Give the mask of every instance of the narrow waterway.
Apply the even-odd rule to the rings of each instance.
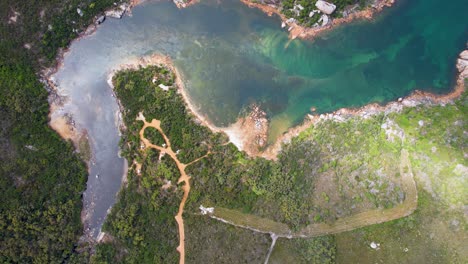
[[[241,111],[252,102],[259,103],[272,121],[270,140],[302,120],[313,105],[320,114],[343,107],[361,106],[371,102],[385,102],[407,95],[417,88],[443,94],[452,88],[455,80],[455,61],[458,53],[465,48],[468,32],[466,17],[468,6],[464,0],[456,0],[445,3],[435,0],[400,0],[398,4],[379,15],[375,21],[354,22],[322,35],[311,42],[299,40],[289,41],[287,32],[280,28],[281,21],[276,17],[268,17],[259,10],[249,8],[234,0],[207,0],[181,11],[168,1],[149,1],[132,9],[133,16],[127,16],[120,20],[109,19],[92,35],[74,42],[64,58],[63,65],[54,76],[60,92],[69,99],[61,111],[71,114],[79,128],[87,130],[94,159],[90,166],[90,175],[84,201],[87,214],[85,225],[94,237],[98,234],[108,210],[113,205],[125,171],[125,161],[118,157],[119,132],[117,124],[118,106],[106,81],[112,69],[132,58],[158,53],[170,56],[183,75],[188,94],[201,113],[218,126],[226,126],[235,121]]]

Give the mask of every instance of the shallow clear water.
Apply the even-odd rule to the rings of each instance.
[[[438,93],[449,92],[455,81],[455,63],[457,55],[465,46],[468,35],[467,8],[466,0],[454,0],[447,4],[437,0],[402,0],[396,6],[386,10],[373,21],[362,21],[340,27],[311,41],[288,40],[288,33],[280,28],[281,21],[276,17],[268,17],[258,10],[249,8],[236,1],[216,1],[209,0],[180,11],[170,2],[148,2],[134,8],[132,16],[117,20],[109,19],[92,35],[74,42],[64,61],[64,65],[55,76],[61,90],[70,100],[63,110],[72,113],[79,127],[87,129],[96,163],[91,165],[91,175],[84,198],[85,206],[94,207],[86,224],[96,235],[110,206],[114,203],[124,169],[124,161],[117,156],[119,135],[116,123],[117,105],[106,82],[109,71],[130,58],[159,53],[170,55],[183,74],[189,95],[202,113],[218,126],[226,126],[235,121],[241,111],[252,102],[259,103],[271,119],[271,139],[301,121],[313,105],[319,113],[335,110],[342,107],[357,107],[373,102],[383,103],[407,95],[417,88]]]

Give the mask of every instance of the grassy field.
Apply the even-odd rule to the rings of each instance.
[[[405,145],[410,150],[414,172],[419,192],[418,208],[414,214],[406,218],[337,235],[337,263],[351,262],[368,263],[464,263],[468,259],[467,250],[468,241],[467,234],[466,208],[468,179],[468,164],[466,156],[468,144],[467,134],[468,124],[468,103],[466,92],[455,105],[437,106],[423,106],[407,109],[401,114],[393,114],[388,117],[395,120],[396,124],[404,130],[406,136]],[[380,244],[380,250],[371,249],[369,245],[373,241]]]

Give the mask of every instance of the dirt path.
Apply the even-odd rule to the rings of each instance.
[[[278,237],[295,238],[300,238],[313,237],[344,232],[370,225],[381,223],[401,218],[410,215],[417,207],[417,202],[418,196],[409,158],[409,154],[407,150],[401,150],[400,173],[402,176],[402,188],[405,193],[406,197],[405,201],[401,204],[389,209],[378,209],[356,214],[351,216],[340,219],[331,224],[321,223],[313,224],[309,225],[297,232],[292,232],[286,224],[281,223],[268,219],[260,217],[254,215],[244,214],[238,211],[224,208],[215,208],[214,213],[210,216],[214,219],[219,220],[232,225],[262,233],[269,233]]]
[[[270,257],[276,243],[278,236],[275,234],[271,234],[272,243],[269,250],[267,254],[266,260],[265,260],[264,264],[268,264]]]
[[[184,207],[190,191],[190,179],[191,177],[187,175],[185,171],[186,167],[206,157],[212,153],[210,151],[202,157],[198,158],[187,164],[180,162],[176,155],[176,153],[172,150],[170,141],[162,129],[160,120],[153,119],[149,124],[141,112],[137,118],[137,120],[144,121],[144,125],[139,133],[140,138],[144,145],[145,149],[152,148],[158,150],[162,153],[168,154],[172,158],[176,164],[180,172],[180,176],[178,180],[178,184],[183,183],[182,189],[184,193],[182,199],[180,203],[178,212],[175,218],[178,225],[179,237],[179,245],[177,249],[180,254],[180,259],[179,264],[185,264],[185,238],[184,223],[182,215],[184,210]],[[167,147],[163,147],[152,144],[149,140],[144,137],[144,132],[147,127],[152,127],[158,130],[163,137]]]

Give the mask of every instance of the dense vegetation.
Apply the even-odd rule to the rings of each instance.
[[[335,263],[336,248],[336,244],[334,236],[324,236],[320,237],[307,239],[298,238],[300,239],[289,239],[279,238],[269,260],[269,263],[274,264],[292,263],[303,264],[326,264]]]
[[[383,117],[363,121],[357,120],[339,123],[329,120],[309,129],[284,147],[276,162],[258,158],[250,158],[230,144],[226,144],[227,140],[223,134],[214,134],[204,127],[196,123],[186,108],[182,98],[174,87],[167,92],[157,87],[161,83],[168,86],[174,86],[174,75],[163,67],[152,66],[119,72],[114,78],[115,91],[124,109],[124,121],[127,127],[122,138],[122,152],[132,165],[129,170],[127,188],[123,190],[119,201],[113,209],[104,229],[110,233],[129,253],[117,254],[126,250],[106,251],[107,245],[100,250],[96,262],[119,257],[128,262],[139,262],[154,259],[165,261],[174,257],[177,238],[175,223],[173,219],[182,193],[175,183],[179,175],[172,160],[153,149],[141,151],[139,133],[143,123],[135,119],[141,111],[147,120],[158,119],[174,150],[179,150],[178,158],[186,163],[204,155],[209,149],[212,154],[187,168],[187,172],[192,176],[192,187],[186,207],[186,215],[198,215],[200,205],[230,208],[265,217],[288,224],[293,230],[314,222],[332,222],[341,217],[372,208],[391,207],[399,202],[398,179],[397,171],[400,143],[387,141],[380,126],[383,121]],[[147,129],[144,134],[155,144],[163,144],[162,138],[155,129]],[[203,245],[200,236],[193,236],[196,245]],[[198,226],[203,219],[193,216],[193,223]],[[213,228],[214,236],[217,225],[205,223]],[[385,158],[389,164],[382,164],[378,161]],[[237,239],[248,240],[247,234]],[[158,230],[169,225],[172,229]],[[164,247],[161,241],[166,241]]]
[[[91,23],[94,16],[110,5],[115,1],[98,1],[94,2],[77,0],[63,1],[44,0],[40,1],[0,1],[0,8],[0,201],[0,263],[47,263],[82,262],[75,253],[79,237],[82,233],[80,214],[82,206],[81,195],[85,187],[87,173],[84,164],[75,153],[71,142],[65,142],[48,127],[48,113],[47,92],[37,75],[43,66],[51,66],[60,47],[66,47],[84,26]],[[76,11],[77,6],[84,10],[84,16],[80,17]]]

